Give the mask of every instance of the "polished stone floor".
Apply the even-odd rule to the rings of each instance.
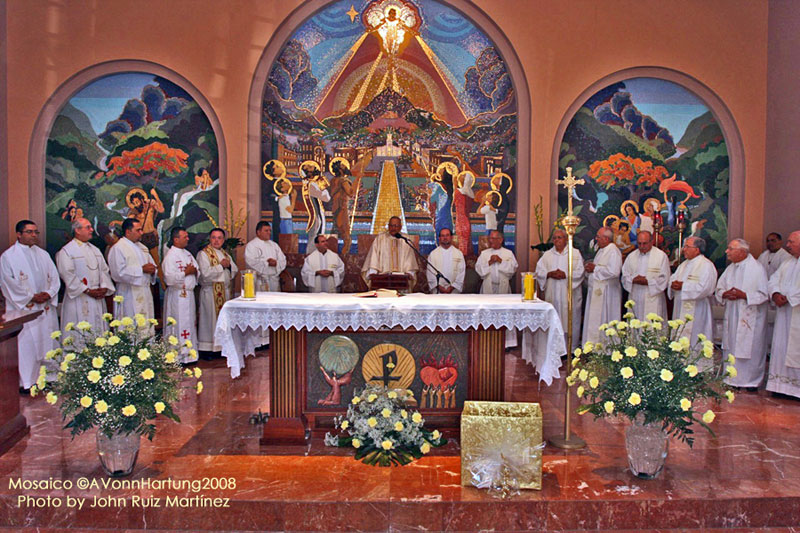
[[[436,530],[464,531],[473,530],[523,531],[538,530],[648,530],[749,531],[766,527],[773,531],[793,531],[800,521],[800,400],[773,397],[764,392],[740,392],[734,405],[723,404],[714,425],[716,437],[699,430],[693,449],[672,441],[666,467],[658,480],[638,480],[628,471],[624,447],[625,422],[573,417],[573,431],[587,441],[586,449],[568,453],[549,446],[544,449],[543,490],[525,492],[510,501],[495,500],[477,489],[460,487],[459,445],[456,441],[403,468],[373,468],[354,461],[345,450],[326,448],[318,439],[303,447],[262,448],[259,444],[260,428],[249,423],[252,412],[268,410],[268,357],[262,354],[249,360],[241,378],[232,381],[223,360],[200,362],[205,390],[200,396],[190,393],[180,407],[181,425],[160,419],[155,440],[144,440],[132,480],[196,480],[222,478],[233,481],[235,488],[206,487],[197,489],[99,487],[42,490],[14,488],[14,480],[106,480],[97,459],[93,432],[71,439],[56,410],[40,398],[20,400],[32,432],[0,459],[0,527],[31,531],[160,529],[165,530],[377,531]],[[546,438],[563,432],[563,382],[540,388],[534,371],[512,351],[506,355],[507,400],[541,402]],[[228,498],[228,507],[202,507],[203,499],[173,500],[174,507],[165,507],[166,497]],[[67,507],[68,498],[85,498],[84,508]],[[95,497],[109,506],[90,508]],[[158,499],[159,507],[141,507]]]

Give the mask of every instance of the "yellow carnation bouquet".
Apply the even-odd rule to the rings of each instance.
[[[373,466],[382,466],[405,465],[429,452],[431,448],[441,446],[448,441],[437,431],[424,428],[424,420],[418,411],[409,409],[415,403],[412,391],[401,389],[391,389],[379,386],[367,385],[361,392],[354,395],[346,414],[336,418],[337,429],[342,430],[338,436],[328,433],[325,437],[325,444],[330,446],[353,447],[356,451],[355,458]]]
[[[198,395],[202,390],[201,373],[199,368],[183,370],[179,361],[180,343],[174,336],[164,339],[152,333],[157,321],[140,315],[115,319],[107,312],[102,318],[109,324],[106,331],[94,332],[89,322],[69,323],[64,326],[64,332],[53,332],[52,337],[60,340],[61,347],[50,351],[45,355],[49,365],[58,366],[56,381],[46,382],[47,372],[45,365],[41,367],[38,381],[31,391],[31,396],[44,393],[49,404],[59,403],[63,417],[73,436],[95,427],[107,436],[136,433],[152,439],[155,433],[154,419],[160,414],[179,422],[180,420],[172,407],[179,400],[184,377],[196,380],[192,387]],[[168,318],[168,323],[174,323],[174,319]],[[114,298],[120,302],[121,295]]]
[[[645,320],[636,319],[629,310],[620,321],[614,320],[599,327],[607,342],[600,344],[587,343],[573,352],[573,372],[567,379],[569,385],[577,385],[576,394],[586,402],[577,409],[579,413],[591,413],[598,417],[620,415],[646,424],[661,423],[663,431],[692,446],[693,442],[691,425],[696,422],[712,433],[710,426],[716,415],[703,400],[723,400],[734,401],[734,393],[722,382],[725,375],[736,376],[735,359],[732,355],[722,361],[714,361],[714,343],[701,334],[693,347],[684,332],[687,324],[694,319],[690,314],[684,319],[666,321],[655,313],[648,314]],[[624,306],[630,310],[635,302],[629,300]]]

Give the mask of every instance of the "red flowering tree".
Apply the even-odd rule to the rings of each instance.
[[[651,161],[644,161],[639,158],[632,158],[621,153],[617,153],[604,160],[592,163],[587,174],[599,185],[608,190],[616,185],[629,186],[638,186],[653,187],[667,177],[669,171],[663,166],[659,165],[655,166]]]
[[[162,143],[154,142],[148,145],[129,151],[123,151],[122,155],[111,158],[109,165],[108,177],[118,177],[128,173],[144,179],[156,178],[160,176],[173,177],[180,174],[188,168],[187,164],[188,154],[179,149],[172,148]]]

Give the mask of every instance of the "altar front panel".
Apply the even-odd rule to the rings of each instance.
[[[392,330],[356,332],[349,331],[325,332],[312,332],[307,334],[306,384],[307,390],[305,407],[306,411],[346,408],[355,391],[363,389],[367,384],[412,390],[419,406],[424,409],[461,411],[469,387],[469,332],[413,332]],[[340,390],[335,403],[330,400],[335,386]],[[330,382],[343,379],[348,382],[338,387]]]

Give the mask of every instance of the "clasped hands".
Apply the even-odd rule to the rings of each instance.
[[[109,289],[100,287],[93,289],[88,288],[83,292],[90,297],[96,299],[100,299],[104,298]]]
[[[746,299],[747,295],[741,290],[737,288],[732,288],[722,293],[722,298],[729,300]]]
[[[782,294],[777,292],[772,295],[772,300],[776,305],[778,307],[782,307],[788,303],[788,299]]]
[[[489,259],[488,264],[491,265],[495,263],[501,263],[502,261],[501,257],[497,254],[493,254]]]
[[[547,278],[555,279],[559,280],[564,279],[566,279],[566,273],[559,269],[557,269],[547,273]]]
[[[326,269],[322,269],[324,270],[317,270],[315,274],[319,276],[326,277],[324,278],[330,277],[333,275],[333,271]]]

